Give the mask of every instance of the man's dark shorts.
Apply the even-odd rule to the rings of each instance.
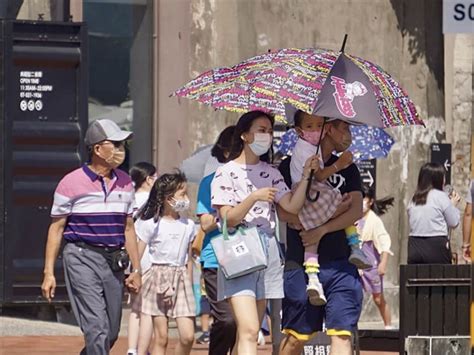
[[[328,303],[324,306],[317,307],[310,304],[306,293],[307,277],[303,268],[284,271],[284,291],[285,295],[282,306],[283,313],[282,326],[283,332],[293,336],[299,340],[306,341],[313,337],[317,331],[321,331],[324,319],[328,335],[351,335],[355,329],[361,313],[363,293],[357,268],[346,260],[337,260],[320,266],[319,279],[323,286]]]

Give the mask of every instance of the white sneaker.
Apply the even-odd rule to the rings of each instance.
[[[385,328],[383,329],[387,330],[391,330],[396,329],[391,325],[387,325],[383,327]]]
[[[265,338],[262,331],[260,330],[258,334],[258,338],[257,342],[259,346],[264,346],[266,343]]]
[[[308,297],[310,304],[317,306],[321,306],[326,304],[327,301],[324,292],[322,285],[319,280],[317,276],[318,275],[309,275],[308,281],[307,290]]]
[[[372,267],[372,264],[370,264],[362,250],[358,248],[351,248],[351,253],[348,261],[355,265],[358,269],[368,269]]]

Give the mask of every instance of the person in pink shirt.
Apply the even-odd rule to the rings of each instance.
[[[66,175],[59,183],[54,194],[54,201],[51,213],[52,221],[48,233],[42,289],[43,296],[50,302],[54,297],[56,285],[54,273],[55,264],[63,237],[66,243],[62,253],[66,285],[72,309],[85,338],[85,347],[81,353],[104,355],[109,353],[119,334],[122,311],[122,302],[124,271],[128,266],[128,258],[132,263],[132,272],[124,281],[131,291],[138,292],[141,285],[141,273],[137,247],[137,241],[132,216],[133,212],[134,192],[132,182],[128,174],[118,168],[125,159],[125,141],[131,137],[131,132],[123,131],[111,120],[95,120],[89,127],[85,136],[85,142],[90,154],[90,162]]]

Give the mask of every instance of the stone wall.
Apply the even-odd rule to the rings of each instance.
[[[386,283],[393,302],[397,304],[398,264],[406,262],[406,253],[408,232],[406,207],[415,189],[419,167],[429,159],[430,143],[446,142],[446,130],[444,96],[444,47],[442,31],[442,1],[377,0],[373,1],[289,0],[191,0],[190,4],[191,12],[189,74],[190,78],[212,67],[232,65],[246,58],[272,49],[286,47],[318,47],[339,49],[345,32],[350,34],[345,51],[368,59],[380,65],[402,84],[416,104],[420,114],[426,123],[426,127],[406,127],[389,130],[397,142],[388,158],[378,161],[377,195],[381,197],[389,194],[396,198],[395,205],[383,219],[392,238],[394,255],[390,260]],[[211,143],[220,130],[237,119],[238,115],[225,112],[219,112],[195,103],[187,103],[189,110],[189,140],[191,150],[204,143]],[[453,113],[453,154],[457,157],[469,151],[470,143],[468,133],[458,136],[458,131],[471,132],[466,127],[466,116],[458,123],[459,113]],[[460,188],[469,169],[464,163],[455,163],[454,186]],[[455,111],[465,111],[467,98],[462,97]]]
[[[387,279],[390,283],[398,284],[398,264],[406,261],[406,243],[407,237],[406,206],[414,190],[419,167],[428,159],[429,143],[441,141],[445,136],[443,83],[443,38],[441,32],[441,1],[390,1],[386,0],[368,1],[292,0],[221,1],[216,0],[193,0],[191,4],[192,19],[190,61],[190,77],[215,66],[232,65],[250,56],[265,52],[270,48],[293,47],[318,47],[339,49],[345,32],[349,34],[346,51],[361,56],[379,64],[396,78],[413,98],[428,128],[414,127],[398,128],[391,130],[397,142],[388,158],[378,162],[378,196],[392,195],[396,197],[396,204],[384,219],[392,237],[395,257],[391,258],[390,269]],[[204,142],[212,142],[218,131],[238,117],[233,114],[214,111],[189,102],[193,109],[191,113],[190,135],[193,148]]]

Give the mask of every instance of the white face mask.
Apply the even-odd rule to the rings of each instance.
[[[183,212],[188,210],[190,206],[190,200],[188,199],[174,199],[173,197],[171,207],[177,212]]]
[[[268,152],[272,144],[272,136],[268,133],[254,133],[254,141],[248,145],[250,148],[255,155],[260,156]]]

